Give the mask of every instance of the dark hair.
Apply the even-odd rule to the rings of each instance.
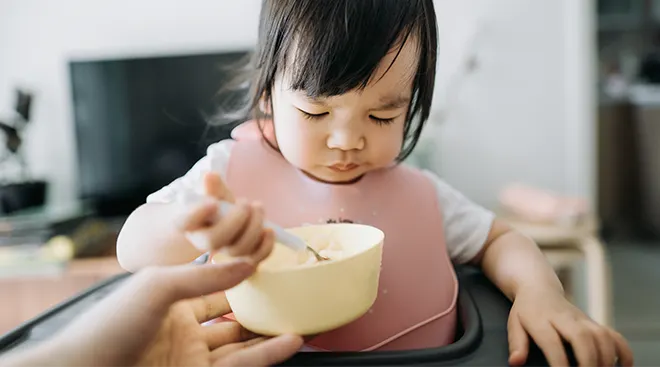
[[[271,92],[276,76],[286,70],[292,77],[292,89],[303,90],[312,97],[327,97],[366,87],[384,55],[398,46],[397,56],[405,42],[413,36],[418,44],[419,61],[413,83],[413,93],[404,130],[404,141],[401,153],[397,160],[402,161],[411,153],[420,137],[424,125],[430,114],[436,69],[437,26],[433,0],[264,0],[261,10],[258,41],[256,49],[234,86],[250,87],[243,107],[233,111],[233,118],[254,118],[259,120],[265,117],[260,110],[259,105],[262,98],[271,103]],[[287,64],[293,55],[297,59],[294,65]]]

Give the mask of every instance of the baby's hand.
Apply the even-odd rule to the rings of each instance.
[[[589,318],[562,295],[556,292],[545,292],[541,290],[520,291],[517,295],[510,313],[508,327],[509,345],[511,353],[509,363],[513,365],[520,365],[524,363],[527,357],[529,345],[528,340],[528,335],[532,338],[543,352],[551,366],[564,366],[569,364],[563,346],[562,340],[569,341],[580,366],[613,366],[616,362],[625,367],[633,366],[633,357],[630,348],[624,338],[614,330],[596,323]]]
[[[235,203],[235,199],[233,193],[227,187],[222,179],[218,174],[211,172],[205,174],[204,179],[204,193],[208,196],[222,201],[226,201],[231,203]]]
[[[226,251],[228,255],[236,257],[247,257],[257,263],[263,260],[271,253],[274,243],[274,234],[269,230],[263,228],[264,212],[262,206],[258,203],[249,203],[243,200],[239,200],[231,211],[221,218],[218,214],[218,200],[234,202],[235,200],[218,175],[211,173],[205,176],[205,193],[209,200],[186,208],[179,227],[193,245],[200,251],[214,253],[218,251]]]

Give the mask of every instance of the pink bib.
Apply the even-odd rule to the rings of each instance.
[[[262,201],[268,218],[285,227],[293,227],[308,224],[348,221],[375,226],[385,232],[385,238],[378,296],[371,310],[362,317],[348,325],[316,337],[309,345],[317,349],[334,351],[408,350],[443,346],[453,342],[456,330],[456,303],[458,287],[455,274],[445,246],[442,218],[434,186],[422,173],[415,169],[401,165],[368,173],[356,183],[348,185],[332,185],[313,180],[292,166],[277,152],[267,146],[263,140],[236,142],[232,149],[226,180],[228,186],[236,196]]]

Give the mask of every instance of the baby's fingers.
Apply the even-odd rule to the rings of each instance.
[[[524,364],[528,355],[529,345],[529,341],[527,333],[520,322],[517,313],[511,313],[508,320],[508,329],[509,357],[509,364],[513,366],[519,366]]]
[[[562,341],[559,335],[552,325],[544,322],[540,325],[523,325],[529,332],[529,334],[543,353],[548,363],[553,367],[568,366],[568,359],[565,352]]]
[[[599,350],[593,334],[590,328],[583,322],[579,322],[571,317],[565,317],[553,322],[553,326],[561,335],[566,340],[571,344],[574,354],[580,366],[599,366]]]
[[[241,201],[212,227],[209,231],[209,235],[211,244],[211,250],[216,250],[230,246],[242,236],[249,224],[252,216],[254,215],[254,211],[250,205],[242,201]]]
[[[220,218],[211,226],[200,229],[187,231],[186,234],[187,239],[199,250],[203,252],[214,252],[220,249],[228,246],[237,238],[247,225],[250,215],[250,207],[246,204],[238,204],[225,216]]]
[[[175,219],[175,224],[182,232],[193,231],[203,228],[208,225],[211,219],[216,215],[218,204],[210,200],[186,207],[182,210],[182,214]]]
[[[619,333],[613,330],[609,330],[610,335],[614,341],[616,352],[617,357],[618,355],[619,364],[623,367],[633,367],[634,359],[632,351],[629,345],[623,336]]]
[[[232,193],[226,186],[219,174],[213,172],[205,173],[204,180],[204,190],[206,195],[220,200],[229,202],[234,203],[235,201],[234,197]]]
[[[589,328],[592,334],[599,353],[598,366],[614,366],[617,357],[615,344],[607,328],[601,326],[589,320],[585,322],[589,324],[584,328]]]
[[[275,237],[274,233],[271,229],[263,230],[262,235],[261,241],[257,250],[251,256],[255,263],[257,264],[265,259],[269,256],[273,249],[275,240],[274,237]]]
[[[261,242],[263,230],[263,216],[264,218],[263,208],[258,204],[253,204],[251,208],[251,214],[248,222],[244,230],[236,237],[234,242],[229,245],[226,252],[231,256],[248,256],[256,251]]]

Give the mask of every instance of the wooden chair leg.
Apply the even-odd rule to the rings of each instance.
[[[580,246],[585,255],[588,311],[590,317],[595,321],[603,325],[612,326],[612,315],[611,310],[612,306],[611,291],[611,273],[604,246],[601,241],[594,237],[586,237],[580,241]]]

